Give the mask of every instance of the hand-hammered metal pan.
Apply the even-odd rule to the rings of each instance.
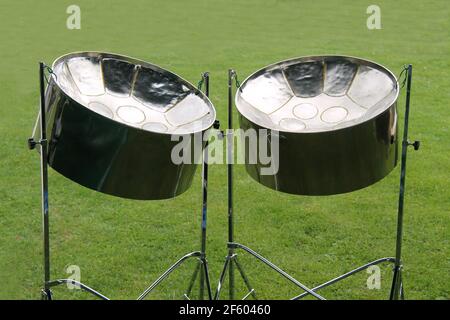
[[[240,115],[240,125],[242,129],[270,129],[279,139],[279,155],[272,155],[272,162],[278,164],[278,171],[270,175],[262,174],[261,168],[267,167],[258,156],[256,163],[251,163],[247,154],[246,169],[250,176],[267,187],[284,192],[303,195],[328,195],[348,192],[369,186],[383,178],[397,165],[397,121],[396,104],[399,88],[396,78],[391,72],[379,64],[358,58],[342,56],[313,56],[287,60],[266,67],[249,76],[243,83],[235,98],[236,105]],[[268,139],[267,143],[269,150],[273,139]],[[248,143],[245,151],[250,152]]]
[[[64,176],[84,186],[107,194],[134,199],[162,199],[175,197],[185,191],[190,187],[196,167],[196,157],[201,156],[201,150],[192,150],[189,163],[175,163],[171,156],[173,147],[180,142],[171,140],[172,135],[194,138],[195,133],[200,134],[212,126],[215,119],[215,110],[208,98],[195,87],[178,76],[153,64],[116,54],[93,52],[81,52],[68,54],[57,59],[52,65],[53,73],[46,91],[46,106],[49,165]],[[37,140],[40,134],[38,125],[34,135]]]

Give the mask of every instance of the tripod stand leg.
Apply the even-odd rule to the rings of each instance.
[[[42,289],[41,292],[41,300],[53,300],[52,291],[49,289]]]
[[[51,281],[47,284],[50,288],[51,287],[57,286],[65,284],[70,284],[76,286],[80,289],[97,297],[104,300],[110,300],[110,299],[97,291],[86,285],[80,282],[70,279],[58,279],[56,280]],[[48,297],[42,298],[46,300],[51,300],[51,291],[49,290],[50,294],[46,293],[43,290],[42,294],[44,295],[50,296],[50,299],[46,298]]]
[[[168,269],[156,280],[136,299],[138,300],[142,300],[151,292],[164,280],[186,260],[193,257],[198,257],[200,254],[200,252],[192,252],[188,254],[179,259],[179,260]]]
[[[218,300],[220,297],[221,289],[227,274],[234,263],[248,290],[248,292],[243,299],[244,301],[250,294],[256,300],[256,296],[254,288],[251,285],[240,263],[237,261],[237,254],[227,255],[223,269],[220,276],[218,286],[213,300]],[[229,293],[233,292],[233,299],[234,297],[234,287],[229,289]],[[232,283],[231,281],[229,285],[234,284],[234,278]],[[231,294],[229,298],[231,301]],[[233,275],[234,277],[234,272]]]
[[[200,289],[199,298],[200,300],[204,300],[205,285],[206,285],[207,292],[209,300],[212,300],[212,295],[209,274],[208,265],[206,259],[200,258],[195,269],[188,287],[184,296],[185,298],[190,300],[190,296],[192,292],[193,287],[199,275],[200,275],[199,279],[200,281],[199,285]]]
[[[231,260],[229,266],[228,270],[229,276],[229,298],[230,300],[234,300],[235,298],[235,282],[234,271],[233,260]]]
[[[390,300],[404,300],[404,295],[402,279],[402,270],[401,266],[399,267],[395,267],[394,272],[393,280],[390,295]]]
[[[248,253],[255,258],[271,268],[275,271],[294,284],[315,297],[320,300],[325,300],[325,298],[315,292],[301,283],[290,275],[268,260],[256,252],[249,248],[243,245],[236,243],[231,243],[228,245],[234,248],[239,248],[243,250]]]
[[[212,300],[212,294],[210,281],[209,274],[208,266],[207,262],[205,258],[202,258],[202,267],[203,265],[201,276],[202,274],[201,280],[201,284],[200,282],[201,287],[200,296],[203,301],[203,294],[204,294],[202,290],[204,290],[204,284],[206,284],[208,296],[209,301],[210,300]]]
[[[202,262],[200,266],[200,270],[199,287],[199,298],[200,300],[204,300],[204,295],[205,287],[204,289],[205,281],[205,272],[206,272],[204,267],[204,263]]]
[[[401,278],[400,280],[400,300],[405,300],[403,285],[403,282]]]
[[[236,257],[234,262],[235,262],[237,268],[240,274],[243,279],[246,286],[248,290],[248,294],[245,296],[243,300],[245,300],[250,294],[255,299],[257,299],[257,297],[254,289],[251,285],[241,265],[237,259],[237,257]]]
[[[231,259],[233,259],[233,256],[227,256],[225,261],[224,266],[219,278],[218,286],[215,293],[214,300],[218,300],[220,296],[220,294],[224,280],[225,280],[226,273],[228,269],[230,262],[231,264]]]
[[[195,269],[188,287],[184,296],[185,296],[186,299],[190,299],[189,296],[190,296],[194,285],[197,278],[199,272],[201,272],[201,268],[202,264],[201,260],[199,260]]]

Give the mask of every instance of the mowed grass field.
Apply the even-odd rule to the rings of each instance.
[[[404,234],[404,285],[407,299],[450,299],[450,198],[449,194],[450,142],[450,4],[447,0],[419,1],[316,1],[262,0],[230,1],[220,0],[162,1],[132,0],[126,1],[50,0],[1,0],[0,5],[0,272],[0,298],[17,299],[38,299],[43,277],[40,198],[39,154],[27,150],[26,139],[30,136],[38,108],[38,60],[50,63],[62,54],[86,50],[105,51],[128,55],[155,63],[176,73],[195,84],[203,71],[211,72],[211,97],[222,123],[226,124],[227,68],[235,68],[241,80],[266,64],[296,56],[320,54],[338,54],[358,56],[381,63],[398,74],[405,63],[413,63],[414,73],[409,138],[423,142],[420,152],[409,152],[408,163]],[[177,198],[163,201],[131,201],[93,192],[74,183],[50,169],[50,202],[52,279],[67,277],[66,268],[73,264],[81,267],[81,280],[114,299],[134,299],[164,270],[184,253],[199,249],[201,206],[200,169],[191,189]],[[394,255],[399,167],[377,184],[353,193],[326,197],[311,197],[282,194],[259,185],[247,175],[243,166],[237,165],[235,169],[235,186],[236,240],[258,251],[309,286],[314,286],[376,258]],[[226,255],[227,227],[226,165],[211,165],[210,170],[208,237],[208,253],[212,282],[215,288]],[[369,274],[364,272],[320,292],[329,299],[383,299],[388,297],[392,274],[390,266],[382,266],[381,289],[368,289],[366,283]],[[302,292],[257,262],[241,253],[240,258],[260,298],[286,299]],[[192,261],[175,273],[148,298],[154,299],[181,299],[195,265]],[[368,30],[366,8],[373,3],[381,7],[382,30]],[[73,3],[81,7],[81,30],[68,30],[66,8]],[[61,287],[54,290],[56,299],[92,299],[90,295]],[[403,120],[404,96],[404,91],[398,100],[400,115]],[[241,281],[237,281],[239,298],[245,294]]]

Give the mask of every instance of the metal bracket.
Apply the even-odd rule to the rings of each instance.
[[[391,268],[395,271],[396,270],[400,271],[403,270],[403,265],[401,264],[397,266],[393,265],[393,268]]]
[[[230,79],[230,83],[233,79],[235,81],[235,85],[237,89],[241,92],[242,92],[240,81],[238,80],[238,76],[236,71],[234,69],[230,69],[229,71]]]
[[[419,150],[421,142],[420,144],[420,141],[417,140],[413,142],[407,141],[407,146],[413,146],[415,151]]]
[[[34,138],[30,138],[27,140],[28,148],[31,150],[35,149],[36,145],[37,144],[39,143],[35,141]]]
[[[36,145],[46,146],[48,141],[46,140],[48,139],[42,139],[38,141],[34,140],[32,137],[27,140],[28,148],[31,150],[35,149]]]
[[[215,120],[213,126],[214,129],[219,130],[219,131],[217,136],[219,140],[223,140],[224,136],[225,135],[223,130],[220,130],[220,122],[219,120]]]
[[[238,244],[233,242],[229,242],[228,244],[227,242],[227,248],[230,249],[235,249],[239,248],[239,245]]]

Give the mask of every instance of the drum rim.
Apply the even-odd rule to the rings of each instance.
[[[395,84],[395,88],[396,90],[395,95],[389,103],[382,109],[378,112],[374,113],[371,117],[363,121],[354,123],[353,125],[339,128],[334,128],[326,130],[314,131],[306,131],[304,132],[283,130],[266,127],[248,118],[245,114],[241,112],[239,101],[242,92],[239,88],[234,100],[237,109],[240,115],[252,123],[256,124],[257,126],[266,128],[266,129],[289,134],[315,134],[326,133],[349,129],[349,128],[360,125],[375,119],[388,110],[389,110],[392,105],[396,103],[400,93],[400,88],[397,77],[395,75],[390,69],[374,61],[354,56],[335,54],[325,54],[323,55],[315,55],[299,56],[278,61],[265,66],[253,72],[241,82],[240,87],[244,86],[246,82],[259,73],[282,64],[288,65],[291,63],[301,60],[306,60],[311,59],[311,61],[315,61],[327,58],[341,58],[359,61],[363,62],[367,65],[374,66],[383,71],[388,75]]]
[[[135,64],[137,64],[159,71],[173,75],[186,83],[197,93],[198,93],[205,102],[212,113],[212,119],[208,125],[202,126],[201,130],[196,131],[176,133],[174,132],[162,132],[147,130],[127,124],[127,123],[114,120],[94,111],[82,103],[81,103],[65,91],[59,84],[57,80],[53,82],[65,95],[82,107],[93,113],[118,125],[122,125],[134,130],[138,130],[143,132],[155,134],[180,136],[185,135],[189,135],[205,131],[212,127],[217,117],[217,113],[213,103],[211,101],[208,96],[207,96],[193,84],[177,74],[155,64],[136,58],[126,55],[103,51],[75,51],[60,56],[55,59],[52,64],[52,69],[55,69],[55,66],[65,60],[74,57],[79,57],[100,56],[104,55],[109,58],[113,58],[118,59]]]

